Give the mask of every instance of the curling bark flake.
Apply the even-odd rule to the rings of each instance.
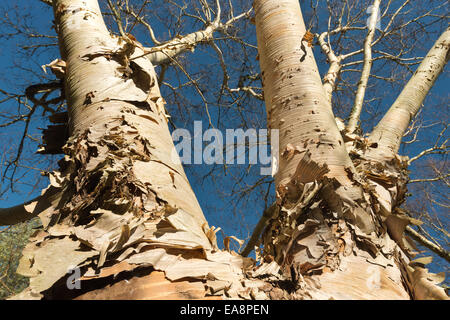
[[[183,208],[202,224],[205,220],[199,205],[188,182],[181,164],[176,158],[176,153],[167,124],[164,111],[164,101],[160,94],[153,67],[145,57],[134,59],[140,52],[141,48],[135,47],[130,57],[122,56],[122,49],[126,44],[125,40],[112,36],[106,28],[96,0],[62,0],[54,2],[55,15],[58,28],[62,58],[67,62],[65,89],[69,114],[69,126],[72,137],[88,132],[95,134],[99,140],[106,139],[105,146],[99,146],[99,157],[106,157],[109,150],[106,146],[109,142],[119,148],[128,148],[136,153],[132,167],[134,175],[145,184],[150,172],[165,172],[166,177],[158,183],[152,182],[154,186],[162,184],[154,189],[161,188],[161,193],[171,194],[172,206]],[[163,187],[166,183],[173,188]],[[125,158],[120,161],[130,161]],[[166,198],[161,194],[160,199]]]

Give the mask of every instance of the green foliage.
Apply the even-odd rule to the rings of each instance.
[[[16,271],[20,259],[22,255],[22,251],[27,243],[29,238],[40,224],[38,219],[34,219],[30,221],[0,229],[0,299],[4,299],[21,291],[28,286],[29,279],[17,274]]]

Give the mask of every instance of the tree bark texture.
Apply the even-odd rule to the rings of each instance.
[[[261,265],[232,251],[217,249],[214,227],[209,227],[179,161],[168,129],[164,106],[152,63],[144,55],[144,49],[136,41],[111,35],[104,24],[97,0],[54,0],[53,5],[62,59],[67,63],[64,81],[69,117],[70,138],[63,148],[65,156],[59,163],[60,168],[50,174],[50,185],[39,198],[24,207],[27,212],[40,215],[44,228],[34,235],[25,249],[17,272],[30,277],[30,286],[15,299],[65,298],[88,299],[379,299],[447,298],[421,263],[410,263],[411,252],[402,233],[409,221],[394,210],[404,199],[405,171],[399,159],[375,169],[366,161],[352,161],[348,150],[358,153],[367,146],[364,141],[342,135],[337,126],[310,47],[302,39],[306,32],[298,0],[256,0],[254,4],[259,51],[269,127],[280,129],[280,163],[276,178],[277,202],[262,236],[264,250],[257,255]],[[71,290],[73,272],[79,272],[80,289]]]
[[[447,27],[446,31],[438,38],[402,91],[388,111],[372,132],[369,137],[371,144],[377,147],[368,149],[367,155],[370,159],[381,161],[379,160],[391,159],[396,155],[399,149],[403,135],[411,121],[415,116],[421,107],[426,96],[443,70],[450,57],[450,27]]]
[[[367,148],[367,142],[355,135],[339,132],[311,50],[304,40],[306,32],[298,0],[254,0],[259,55],[269,127],[280,129],[280,161],[277,176],[275,177],[278,209],[269,223],[263,235],[264,250],[262,254],[267,261],[274,260],[297,282],[294,296],[298,298],[383,299],[407,299],[415,295],[413,286],[404,284],[411,282],[408,266],[412,254],[403,237],[404,228],[409,222],[395,212],[396,208],[404,199],[406,178],[404,163],[400,160],[377,169],[360,157],[351,159],[349,153],[358,154]],[[446,297],[444,292],[437,290],[437,296]]]

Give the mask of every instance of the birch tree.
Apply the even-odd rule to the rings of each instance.
[[[28,88],[27,96],[32,104],[30,112],[41,106],[49,107],[49,93],[62,82],[68,116],[52,113],[52,119],[67,126],[67,139],[62,146],[49,137],[42,154],[58,148],[65,152],[56,169],[48,173],[50,184],[37,198],[15,207],[0,209],[0,223],[13,224],[38,215],[44,226],[30,240],[23,253],[17,272],[30,278],[29,288],[12,298],[23,299],[62,298],[93,299],[449,299],[444,290],[437,285],[443,281],[442,274],[430,274],[426,268],[429,259],[415,259],[414,244],[403,232],[419,221],[407,215],[401,207],[406,197],[410,159],[398,155],[401,141],[421,107],[425,98],[448,61],[450,30],[446,28],[431,47],[388,111],[367,137],[363,136],[359,126],[374,62],[373,47],[392,31],[389,26],[409,1],[405,1],[392,15],[389,23],[377,38],[378,17],[383,1],[373,0],[367,26],[343,25],[341,16],[336,29],[315,33],[305,24],[299,2],[295,0],[255,0],[252,9],[223,19],[220,2],[201,1],[203,29],[160,43],[149,23],[123,1],[122,6],[106,1],[119,34],[114,35],[107,28],[97,0],[44,0],[53,10],[61,58],[47,65],[61,81]],[[268,128],[279,130],[279,160],[274,178],[275,202],[267,208],[249,244],[256,245],[256,260],[247,257],[249,249],[237,254],[229,248],[235,237],[225,237],[223,249],[219,249],[216,238],[217,228],[209,226],[180,162],[169,131],[169,118],[160,89],[167,65],[172,64],[185,75],[208,109],[206,98],[197,82],[177,59],[201,43],[208,44],[217,55],[223,77],[220,96],[242,94],[264,101]],[[251,75],[233,87],[223,53],[214,41],[214,34],[227,33],[238,20],[248,18],[254,14],[262,89],[253,87]],[[347,60],[362,53],[360,76],[347,124],[334,116],[334,106],[341,74],[359,62]],[[336,53],[329,37],[354,30],[365,32],[362,49],[345,53]],[[146,48],[123,26],[124,11],[146,27],[154,45]],[[329,60],[329,69],[322,80],[312,46],[315,42]],[[379,56],[389,59],[393,56],[385,52]],[[344,0],[343,11],[352,4]],[[154,70],[161,64],[159,76]],[[329,5],[330,18],[334,9]]]

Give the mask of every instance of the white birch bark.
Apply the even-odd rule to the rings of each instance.
[[[145,54],[152,63],[154,65],[159,65],[169,63],[177,56],[188,51],[193,51],[197,45],[210,42],[214,39],[214,33],[226,30],[228,28],[234,24],[238,20],[248,16],[250,14],[250,10],[234,17],[223,23],[220,20],[220,5],[217,1],[218,10],[216,18],[212,21],[209,24],[204,30],[197,31],[183,36],[179,36],[163,44],[150,48],[144,48]]]
[[[95,271],[110,266],[118,272],[133,269],[142,264],[158,266],[157,270],[166,271],[171,267],[170,280],[186,277],[179,274],[192,269],[183,267],[187,257],[198,257],[198,250],[208,252],[217,247],[214,230],[209,227],[185,174],[172,141],[154,69],[141,48],[110,34],[104,23],[97,0],[54,0],[53,5],[61,54],[66,63],[64,82],[69,116],[70,138],[63,149],[66,155],[59,163],[61,168],[49,174],[51,186],[37,199],[24,208],[29,212],[38,211],[44,228],[36,237],[30,239],[18,268],[19,273],[30,277],[30,287],[14,298],[31,299],[40,298],[44,295],[49,298],[61,298],[66,294],[76,295],[77,291],[69,291],[60,280],[67,276],[68,270],[78,266],[83,268],[84,281],[103,276]],[[147,291],[148,281],[138,285],[144,290],[146,299],[163,296],[180,299],[184,292],[192,291],[193,296],[204,297],[206,290],[200,281],[189,281],[178,286],[165,278],[166,292]],[[208,263],[204,258],[192,261],[207,264],[206,269],[197,265],[191,270],[204,270],[208,273],[222,272],[216,263]],[[97,298],[120,298],[116,290],[108,289]],[[143,260],[134,256],[144,247],[147,257]],[[128,298],[138,298],[137,293],[127,290]],[[54,193],[59,196],[53,201],[49,196]],[[202,273],[197,277],[207,276]]]
[[[271,243],[276,245],[276,263],[265,263],[258,267],[249,260],[227,252],[216,250],[214,230],[209,228],[182,168],[173,158],[174,147],[170,136],[153,66],[143,55],[143,50],[126,41],[111,36],[105,26],[96,0],[53,0],[62,56],[66,63],[65,90],[68,103],[71,134],[60,169],[50,174],[51,187],[44,194],[55,191],[62,196],[40,214],[45,228],[33,238],[25,250],[18,270],[31,278],[30,287],[18,298],[41,298],[44,291],[50,297],[61,299],[57,292],[49,292],[74,265],[83,268],[83,282],[133,270],[138,266],[151,268],[152,272],[144,277],[135,277],[82,294],[78,299],[153,299],[206,298],[206,292],[221,297],[251,299],[280,298],[279,291],[287,298],[322,299],[406,299],[410,297],[403,284],[406,257],[384,231],[380,234],[363,232],[343,217],[335,217],[332,209],[315,198],[326,166],[330,169],[326,174],[341,181],[345,190],[353,182],[347,170],[354,169],[336,125],[310,48],[300,43],[305,31],[298,0],[255,0],[256,21],[269,123],[272,128],[280,128],[282,161],[277,182],[280,186],[286,179],[295,186],[289,191],[306,191],[301,194],[292,194],[299,207],[282,208],[284,216],[274,217],[272,228],[289,231],[286,247],[280,242],[287,234],[281,233],[274,240],[268,232]],[[426,297],[431,286],[427,281],[428,273],[422,269],[414,269],[408,273],[413,288],[426,288],[414,297]],[[290,279],[299,288],[294,292],[283,291],[276,283],[281,279]],[[299,267],[295,272],[289,268],[279,273],[286,265]],[[439,291],[433,297],[446,298],[445,294]],[[276,281],[261,281],[267,277]],[[322,271],[305,274],[309,270]]]
[[[323,82],[323,86],[328,100],[331,106],[332,99],[332,95],[335,89],[336,84],[336,80],[342,67],[341,63],[342,59],[341,56],[336,56],[329,43],[324,40],[328,33],[325,32],[318,36],[318,40],[322,50],[327,56],[330,65],[326,75],[324,77]]]
[[[354,103],[346,129],[349,133],[353,133],[356,129],[358,125],[363,105],[366,90],[371,70],[372,64],[372,42],[376,31],[376,27],[378,20],[379,11],[381,0],[374,0],[372,7],[372,12],[371,16],[369,20],[368,31],[364,43],[364,58],[363,67],[358,85],[357,91]]]
[[[421,63],[416,71],[405,86],[398,97],[372,132],[369,137],[370,144],[377,146],[374,148],[370,148],[366,154],[371,159],[380,161],[393,158],[398,151],[400,146],[402,137],[409,124],[421,107],[426,96],[443,70],[450,56],[450,28],[447,28],[440,36]]]
[[[187,51],[193,51],[198,44],[204,43],[212,40],[214,32],[219,30],[220,24],[218,23],[213,23],[203,30],[192,33],[182,37],[176,38],[162,45],[146,49],[145,54],[152,63],[154,65],[158,65],[167,63],[171,63],[174,58],[179,55]]]
[[[330,176],[341,178],[344,182],[346,174],[344,168],[352,166],[332,113],[329,100],[326,96],[314,57],[311,48],[302,39],[306,31],[299,5],[297,1],[280,1],[270,0],[266,1],[254,1],[259,57],[264,87],[264,91],[269,129],[280,129],[280,154],[283,155],[291,147],[297,150],[293,156],[288,158],[281,156],[279,170],[275,178],[277,186],[284,180],[292,176],[304,151],[309,150],[312,154],[312,158],[320,164],[326,164],[330,170]]]
[[[346,150],[332,113],[329,99],[323,87],[312,51],[302,39],[306,31],[298,0],[256,0],[254,4],[259,56],[264,88],[264,95],[270,128],[279,129],[281,159],[278,173],[275,178],[280,212],[274,214],[263,237],[266,252],[284,267],[297,270],[301,277],[310,266],[321,262],[310,257],[319,257],[326,254],[320,244],[319,237],[328,238],[327,245],[333,248],[336,234],[323,220],[326,215],[326,210],[337,210],[349,200],[348,193],[353,186],[354,196],[360,189],[352,185],[347,171],[352,171],[353,165]],[[365,257],[367,252],[356,250],[352,256],[344,255],[334,262],[331,255],[319,275],[305,276],[305,282],[313,281],[317,285],[317,289],[307,286],[307,289],[297,291],[298,296],[303,298],[307,296],[318,299],[408,299],[409,296],[402,284],[402,276],[399,268],[395,262],[391,262],[392,268],[383,268],[369,263]],[[342,182],[343,187],[334,187],[328,184],[326,190],[322,190],[320,195],[330,204],[329,209],[319,209],[300,211],[306,222],[298,222],[294,217],[299,214],[298,207],[304,194],[314,195],[314,189],[307,190],[308,183],[315,179],[323,180],[318,173],[321,165],[325,165],[331,170],[326,174]],[[353,216],[342,217],[351,224],[367,227],[365,232],[370,233],[373,227],[370,217],[370,209],[353,206],[349,210]],[[328,196],[335,192],[335,208]],[[302,235],[302,230],[315,229],[307,232],[310,236]],[[304,156],[304,152],[311,153],[311,161]],[[274,235],[281,229],[278,240]],[[352,246],[351,236],[348,240],[348,246]],[[367,280],[375,276],[374,283]],[[284,235],[291,233],[284,241]],[[353,284],[349,288],[350,279]],[[289,229],[292,223],[293,231]],[[310,253],[309,258],[305,251]]]

